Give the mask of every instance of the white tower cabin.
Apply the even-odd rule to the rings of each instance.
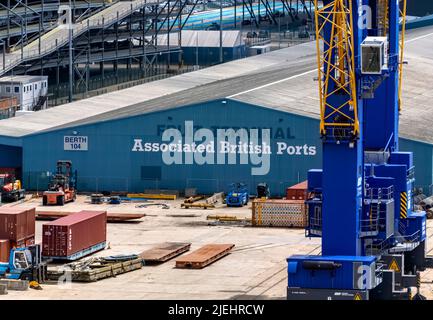
[[[20,76],[8,76],[0,78],[0,97],[9,98],[14,97],[17,99],[18,105],[16,113],[17,116],[26,113],[45,109],[47,106],[48,76],[18,75]]]

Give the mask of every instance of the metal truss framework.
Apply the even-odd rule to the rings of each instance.
[[[273,23],[278,24],[277,19],[282,14],[285,16],[289,16],[292,23],[297,23],[300,19],[298,14],[303,13],[307,16],[308,20],[312,21],[313,17],[312,14],[313,4],[313,0],[280,0],[283,5],[283,10],[279,12],[275,9],[275,0],[239,0],[241,3],[242,17],[242,21],[246,20],[245,16],[245,12],[248,12],[251,21],[258,29],[263,21],[270,21]],[[263,6],[265,9],[265,15],[258,14],[262,11]],[[254,10],[253,6],[257,1],[257,9]],[[237,4],[236,4],[234,13],[236,17]],[[236,28],[237,23],[235,19],[234,25]],[[298,9],[302,7],[302,12]]]
[[[7,48],[15,49],[17,47],[25,46],[40,35],[55,27],[58,14],[57,10],[60,4],[65,4],[59,0],[42,0],[37,2],[29,0],[8,0],[0,3],[0,28],[4,30],[1,34],[1,41],[5,42]],[[73,14],[77,22],[106,7],[108,3],[106,0],[95,1],[83,0],[72,0]]]
[[[321,119],[320,124],[320,129],[322,136],[333,136],[336,130],[343,130],[356,138],[359,134],[359,123],[358,118],[354,52],[352,4],[351,0],[336,0],[328,2],[327,4],[320,8],[318,4],[318,0],[315,0],[315,16],[317,55],[319,70],[320,108]],[[329,43],[324,37],[324,32],[330,32]],[[339,99],[330,99],[338,93]]]
[[[160,6],[158,2],[154,1],[144,6],[139,10],[135,10],[131,7],[131,13],[124,17],[117,16],[114,23],[106,23],[102,17],[102,24],[95,28],[91,28],[88,24],[86,31],[72,39],[74,73],[72,86],[76,91],[81,90],[88,91],[90,69],[93,64],[100,63],[101,87],[104,87],[105,69],[105,64],[110,62],[113,66],[117,84],[119,83],[118,66],[119,62],[125,62],[128,71],[134,62],[139,65],[143,77],[155,74],[155,65],[162,56],[166,57],[168,70],[170,63],[170,53],[177,52],[181,55],[180,46],[181,38],[175,43],[162,46],[158,45],[158,36],[172,32],[182,30],[196,5],[197,1],[192,4],[182,19],[182,14],[186,9],[186,2],[181,0],[166,2],[164,6]],[[11,71],[15,74],[39,73],[44,74],[48,69],[56,71],[56,86],[60,84],[61,68],[68,64],[69,51],[67,46],[57,46],[57,38],[55,46],[60,48],[52,52],[53,53],[29,60],[27,64],[18,65]]]
[[[116,82],[119,83],[119,62],[124,63],[129,71],[134,63],[138,65],[143,77],[155,75],[156,66],[163,56],[169,69],[171,52],[182,54],[180,48],[181,32],[176,44],[170,44],[170,36],[167,44],[163,47],[158,44],[158,35],[182,30],[197,5],[197,1],[174,0],[170,1],[148,0],[140,10],[130,9],[131,13],[108,22],[102,18],[102,24],[95,27],[88,24],[85,32],[72,38],[72,50],[73,69],[72,86],[75,92],[89,90],[90,71],[95,62],[100,65],[101,87],[105,86],[104,82],[107,63],[113,66]],[[55,73],[55,86],[59,86],[63,73],[62,68],[69,64],[69,54],[68,46],[56,42],[54,47],[59,48],[47,54],[41,54],[41,35],[49,33],[57,23],[57,12],[54,8],[60,4],[60,0],[41,0],[36,4],[30,0],[8,0],[7,5],[0,4],[0,25],[7,20],[2,20],[1,11],[8,18],[6,25],[2,25],[3,31],[0,45],[3,49],[2,73],[23,74],[31,73],[44,74],[48,72]],[[235,17],[241,3],[243,12],[248,12],[252,23],[258,26],[265,20],[275,24],[280,14],[275,9],[275,0],[259,0],[255,3],[251,0],[236,0],[234,11]],[[119,1],[108,4],[107,0],[94,1],[86,0],[72,0],[74,23],[86,22],[86,19],[113,5]],[[312,0],[281,0],[283,4],[283,14],[294,22],[299,21],[300,7],[304,16],[311,17]],[[8,51],[21,53],[21,64],[5,70],[5,55]],[[24,48],[30,43],[37,52],[39,46],[39,57],[25,58]],[[265,14],[259,15],[265,7]],[[246,18],[243,13],[242,20]],[[236,28],[236,17],[234,23]]]

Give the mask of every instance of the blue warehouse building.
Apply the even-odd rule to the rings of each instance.
[[[225,191],[231,182],[245,182],[252,193],[259,182],[267,182],[274,196],[283,196],[286,187],[305,180],[309,169],[321,167],[321,143],[319,133],[319,101],[317,83],[312,80],[317,77],[315,47],[313,42],[219,65],[193,72],[13,118],[0,121],[0,168],[14,168],[28,190],[45,190],[48,183],[48,172],[53,171],[57,160],[72,160],[74,168],[78,170],[78,190],[91,192],[100,191],[118,191],[141,192],[145,189],[175,189],[196,188],[202,193]],[[432,27],[409,31],[406,57],[410,64],[405,69],[404,90],[404,104],[400,125],[400,149],[413,151],[416,170],[416,185],[428,191],[433,182],[433,131],[430,118],[433,95],[432,84],[424,80],[433,75],[433,54]]]

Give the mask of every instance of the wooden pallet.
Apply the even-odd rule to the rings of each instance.
[[[128,272],[136,270],[141,269],[143,265],[141,257],[133,260],[123,262],[113,263],[107,263],[107,265],[89,270],[81,271],[71,271],[71,281],[75,282],[94,282],[106,278],[111,277]],[[53,270],[48,270],[47,275],[49,280],[57,280],[61,277],[65,277],[65,272],[61,271]]]
[[[229,254],[231,249],[236,245],[233,244],[209,244],[202,247],[187,255],[180,257],[176,262],[176,268],[183,268],[200,269],[205,267],[219,259]]]
[[[155,247],[145,251],[139,254],[139,257],[146,263],[162,263],[167,261],[185,252],[190,250],[191,243],[185,243],[167,242],[159,245]]]

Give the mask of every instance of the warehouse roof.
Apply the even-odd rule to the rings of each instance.
[[[317,118],[319,109],[317,82],[312,81],[317,76],[315,68],[316,63],[314,43],[307,43],[261,55],[235,61],[158,81],[153,82],[41,111],[31,114],[0,121],[0,136],[17,137],[38,132],[137,115],[225,97],[270,108]],[[433,143],[433,130],[430,119],[433,112],[429,102],[433,101],[433,84],[428,81],[433,73],[433,26],[427,28],[412,30],[408,33],[405,57],[409,61],[409,65],[405,66],[404,89],[403,95],[404,105],[400,124],[402,136]]]
[[[220,47],[220,31],[215,31],[211,30],[207,31],[201,30],[183,30],[181,34],[181,47]],[[236,47],[244,44],[239,30],[223,30],[222,33],[222,47]],[[172,32],[168,38],[168,34],[159,35],[157,38],[158,45],[167,46],[169,37],[171,47],[178,44],[179,38],[179,32]]]
[[[43,76],[25,75],[17,75],[13,76],[5,76],[0,78],[0,83],[25,83],[38,82],[36,81],[47,80],[48,78],[48,76]]]
[[[314,62],[314,44],[310,43],[272,52],[268,54],[230,62],[161,80],[148,83],[63,105],[29,114],[3,120],[0,120],[0,136],[18,137],[57,128],[134,115],[180,106],[223,97],[262,84],[266,84],[284,78],[289,74],[295,75],[300,71],[308,70]]]

